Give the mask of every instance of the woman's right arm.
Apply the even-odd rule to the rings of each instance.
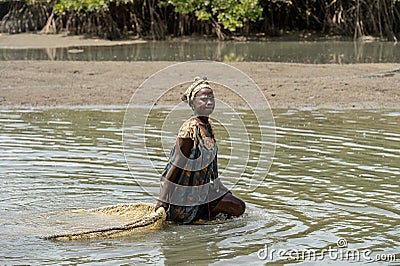
[[[170,183],[176,183],[177,178],[181,173],[182,169],[175,165],[185,165],[189,157],[192,148],[195,142],[190,138],[177,138],[177,143],[176,148],[180,148],[181,152],[182,153],[176,152],[175,153],[174,163],[171,166],[165,177],[165,179],[159,199],[156,205],[156,210],[160,207],[165,207],[163,208],[167,210],[169,202],[168,198],[169,192],[173,191],[173,185]]]

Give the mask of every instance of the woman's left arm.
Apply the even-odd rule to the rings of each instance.
[[[220,190],[225,191],[229,191],[229,189],[225,187],[222,183],[220,178],[219,177],[219,173],[217,172],[215,176],[215,179],[213,180],[214,184],[214,186],[217,186],[217,189]],[[215,163],[218,164],[218,162],[217,153],[215,156]]]

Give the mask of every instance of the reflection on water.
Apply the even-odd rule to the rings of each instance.
[[[277,147],[274,162],[264,184],[255,191],[249,193],[245,184],[238,183],[232,191],[247,202],[246,216],[222,224],[178,226],[168,223],[162,231],[154,231],[123,238],[66,242],[44,241],[37,236],[74,226],[81,228],[86,224],[106,224],[108,219],[85,217],[70,210],[98,207],[122,202],[155,201],[137,185],[127,168],[122,149],[121,132],[124,109],[52,109],[24,110],[2,109],[0,113],[0,182],[2,207],[0,211],[0,261],[9,264],[39,264],[84,263],[173,265],[193,263],[197,265],[218,264],[264,265],[272,260],[287,263],[302,264],[296,261],[276,257],[259,260],[257,252],[267,246],[271,249],[322,250],[335,245],[338,238],[346,238],[349,248],[372,251],[371,257],[376,254],[396,254],[399,260],[400,236],[399,166],[400,152],[400,112],[394,111],[273,110],[277,127]],[[136,177],[159,177],[154,169],[137,169],[132,174]],[[161,168],[166,160],[164,151],[155,149],[151,155]],[[230,154],[230,142],[219,137],[219,154]],[[343,261],[333,260],[325,253],[324,262],[342,266]],[[228,158],[219,162],[223,170]],[[241,156],[242,151],[231,151],[236,156]],[[366,264],[366,260],[354,264]]]
[[[45,60],[100,61],[173,61],[208,60],[231,62],[240,61],[262,61],[320,64],[333,63],[343,64],[356,63],[400,63],[400,46],[395,43],[385,42],[367,42],[333,41],[303,42],[278,41],[270,42],[208,42],[204,41],[196,42],[166,42],[152,42],[129,45],[123,45],[100,47],[86,47],[35,49],[0,49],[0,61],[9,60]]]

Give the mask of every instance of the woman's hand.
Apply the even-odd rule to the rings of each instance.
[[[169,204],[160,200],[158,200],[155,207],[155,211],[157,211],[158,208],[162,207],[166,210],[165,211],[168,209],[169,205]]]

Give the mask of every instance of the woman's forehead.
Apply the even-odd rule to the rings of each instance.
[[[209,95],[213,95],[213,91],[209,88],[204,88],[202,89],[196,93],[196,96]]]

